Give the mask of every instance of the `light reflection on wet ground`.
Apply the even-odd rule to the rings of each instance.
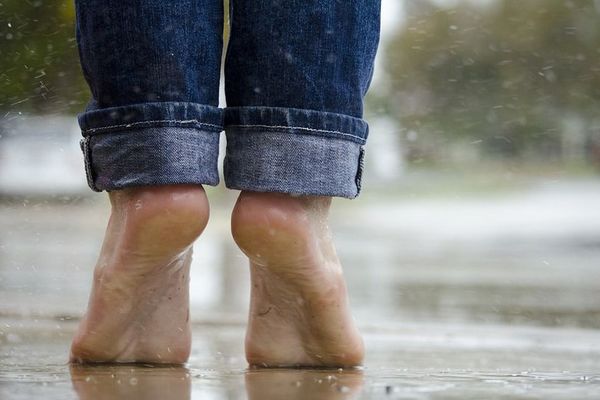
[[[453,398],[460,399],[491,398],[530,398],[563,399],[588,398],[600,390],[600,375],[598,368],[600,356],[600,338],[596,331],[576,329],[557,329],[490,327],[438,324],[412,324],[387,331],[376,327],[364,327],[368,356],[365,368],[356,370],[336,370],[284,369],[278,370],[248,369],[241,355],[244,330],[242,325],[194,325],[194,351],[186,367],[116,366],[70,366],[66,364],[66,355],[75,323],[5,319],[3,341],[0,350],[0,398],[21,399],[43,398],[48,399],[252,399],[401,399]]]
[[[248,276],[245,261],[228,235],[228,213],[235,197],[216,193],[212,198],[212,219],[204,236],[196,245],[192,281],[193,354],[186,368],[100,367],[70,368],[66,363],[67,350],[78,316],[83,312],[107,214],[106,202],[97,199],[68,204],[38,200],[0,204],[0,398],[22,399],[37,398],[252,399],[291,398],[339,399],[352,397],[368,399],[483,398],[584,398],[600,392],[600,211],[600,184],[596,182],[567,183],[549,182],[520,192],[492,197],[401,199],[372,196],[352,202],[339,201],[334,212],[334,232],[349,284],[353,310],[367,341],[368,359],[363,371],[247,370],[243,355],[243,339],[248,293]]]

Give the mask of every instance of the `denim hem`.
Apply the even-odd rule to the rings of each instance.
[[[348,115],[314,110],[277,107],[266,107],[251,106],[247,107],[228,107],[224,109],[224,121],[225,129],[242,129],[246,131],[267,132],[283,132],[317,136],[327,138],[335,138],[354,142],[360,145],[364,145],[368,136],[368,125],[365,120]]]
[[[134,104],[105,108],[98,108],[97,103],[93,100],[88,103],[85,111],[76,115],[84,137],[105,133],[148,127],[165,126],[195,128],[213,132],[221,132],[223,128],[223,110],[214,106],[188,102],[154,102]]]
[[[172,126],[154,126],[142,128],[131,128],[125,131],[116,131],[106,135],[93,135],[84,137],[81,141],[88,187],[97,192],[123,189],[128,187],[176,184],[205,184],[214,186],[219,183],[217,164],[220,133],[195,128]]]
[[[224,176],[226,188],[262,192],[277,192],[298,195],[315,195],[350,198],[358,197],[361,189],[361,179],[363,167],[364,147],[352,140],[312,135],[290,135],[288,130],[269,131],[258,131],[244,127],[226,127],[227,146],[224,164]]]

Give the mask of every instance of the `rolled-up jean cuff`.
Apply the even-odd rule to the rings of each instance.
[[[81,139],[81,145],[84,155],[86,173],[89,187],[96,191],[108,191],[137,186],[180,184],[198,184],[217,185],[219,181],[217,166],[220,133],[192,128],[169,126],[158,126],[141,128],[118,132],[88,136]]]
[[[227,147],[224,165],[225,185],[232,189],[266,192],[276,192],[303,195],[316,195],[351,198],[357,197],[361,189],[361,179],[363,167],[364,147],[368,130],[366,124],[363,120],[343,115],[307,110],[262,108],[257,107],[249,109],[225,110],[225,126],[227,141]]]
[[[219,107],[189,102],[151,102],[104,108],[99,108],[93,98],[87,105],[85,112],[78,114],[77,118],[84,137],[81,141],[88,184],[95,191],[116,190],[134,186],[176,184],[183,183],[217,185],[219,181],[217,169],[217,163],[220,133],[223,128],[223,111]]]

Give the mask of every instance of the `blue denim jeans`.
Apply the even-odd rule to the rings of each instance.
[[[227,107],[219,108],[219,86],[223,45],[223,0],[76,0],[76,35],[82,70],[93,95],[84,111],[77,116],[83,137],[81,142],[89,186],[96,191],[109,191],[135,186],[185,183],[217,185],[219,181],[217,166],[220,132],[225,131],[227,144],[224,166],[225,185],[229,188],[254,191],[320,195],[354,198],[359,194],[368,124],[363,118],[363,100],[371,82],[380,29],[380,0],[230,0],[230,36],[225,59],[225,90]]]

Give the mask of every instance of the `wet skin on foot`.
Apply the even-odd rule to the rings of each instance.
[[[251,295],[248,326],[246,337],[246,358],[250,365],[274,367],[297,366],[337,367],[348,367],[361,365],[364,355],[364,345],[351,315],[341,266],[335,250],[327,222],[331,198],[308,196],[296,197],[284,194],[270,193],[241,192],[232,214],[232,234],[239,247],[249,257],[251,273]]]
[[[178,185],[124,190],[110,193],[112,211],[100,256],[94,272],[94,281],[87,312],[80,325],[71,348],[71,362],[128,362],[178,364],[185,363],[189,357],[191,340],[189,317],[189,271],[193,241],[204,231],[209,215],[208,201],[201,186]],[[327,223],[331,198],[306,196],[298,197],[273,193],[241,192],[232,215],[232,231],[235,241],[250,260],[251,278],[251,299],[246,341],[246,359],[252,365],[273,367],[290,366],[345,367],[361,365],[364,354],[363,343],[350,313],[345,283]]]
[[[94,273],[93,285],[87,311],[81,322],[71,347],[71,362],[131,362],[177,364],[186,362],[190,353],[191,337],[189,319],[189,271],[192,252],[191,246],[206,226],[209,212],[208,203],[204,190],[201,186],[177,185],[123,190],[110,193],[112,210],[101,252]]]

